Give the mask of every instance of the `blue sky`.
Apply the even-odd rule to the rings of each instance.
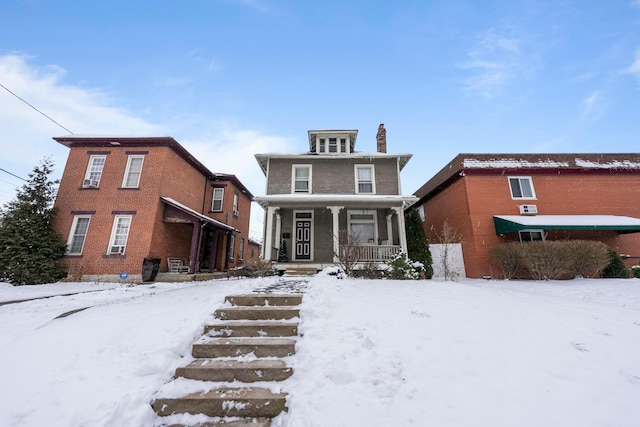
[[[308,129],[359,129],[358,151],[374,151],[377,125],[386,124],[389,151],[414,154],[403,174],[403,192],[410,195],[458,153],[637,152],[640,138],[640,0],[547,0],[317,1],[240,0],[160,1],[92,1],[4,0],[0,5],[0,83],[76,134],[143,135],[172,135],[213,171],[236,174],[256,196],[264,193],[264,179],[252,154],[260,152],[305,151]],[[0,88],[0,168],[24,177],[43,156],[53,156],[59,177],[68,151],[50,138],[68,133]],[[0,171],[0,204],[10,199],[20,181]]]

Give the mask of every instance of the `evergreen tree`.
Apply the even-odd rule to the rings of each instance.
[[[279,249],[278,258],[278,262],[283,263],[289,262],[289,258],[287,249],[286,240],[283,239],[281,245]]]
[[[606,278],[629,278],[629,272],[626,267],[622,259],[618,253],[611,249],[608,250],[609,258],[609,264],[603,269],[601,273],[601,277]]]
[[[405,219],[406,223],[407,246],[408,258],[413,261],[417,261],[423,264],[425,273],[425,278],[431,279],[433,274],[432,257],[429,248],[429,242],[426,236],[420,216],[416,209],[412,209],[406,217]]]
[[[54,201],[57,181],[51,181],[49,177],[53,170],[53,162],[47,158],[29,174],[29,180],[17,193],[15,199],[5,204],[0,214],[0,280],[6,280],[15,285],[24,285],[48,283],[54,282],[66,276],[66,270],[56,262],[65,254],[66,245],[52,228],[55,216]]]

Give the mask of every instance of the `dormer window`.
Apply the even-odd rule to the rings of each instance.
[[[329,152],[332,153],[337,153],[338,151],[337,138],[329,138]]]
[[[318,154],[336,154],[349,153],[353,152],[355,142],[357,135],[357,131],[350,131],[338,130],[336,131],[309,131],[310,152]]]

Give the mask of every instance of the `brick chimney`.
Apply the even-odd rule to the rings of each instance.
[[[380,124],[378,129],[376,138],[377,142],[377,152],[383,153],[387,153],[386,142],[386,129],[384,128],[384,124]]]

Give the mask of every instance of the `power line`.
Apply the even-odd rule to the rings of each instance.
[[[30,103],[13,92],[5,86],[4,85],[0,83],[0,87],[4,88],[7,91],[15,97],[48,119],[57,125],[71,134],[74,134],[70,130],[63,126],[52,118],[40,110]]]
[[[0,168],[0,172],[1,171],[13,176],[26,182],[28,182],[29,181],[25,179],[4,169],[2,168]]]

